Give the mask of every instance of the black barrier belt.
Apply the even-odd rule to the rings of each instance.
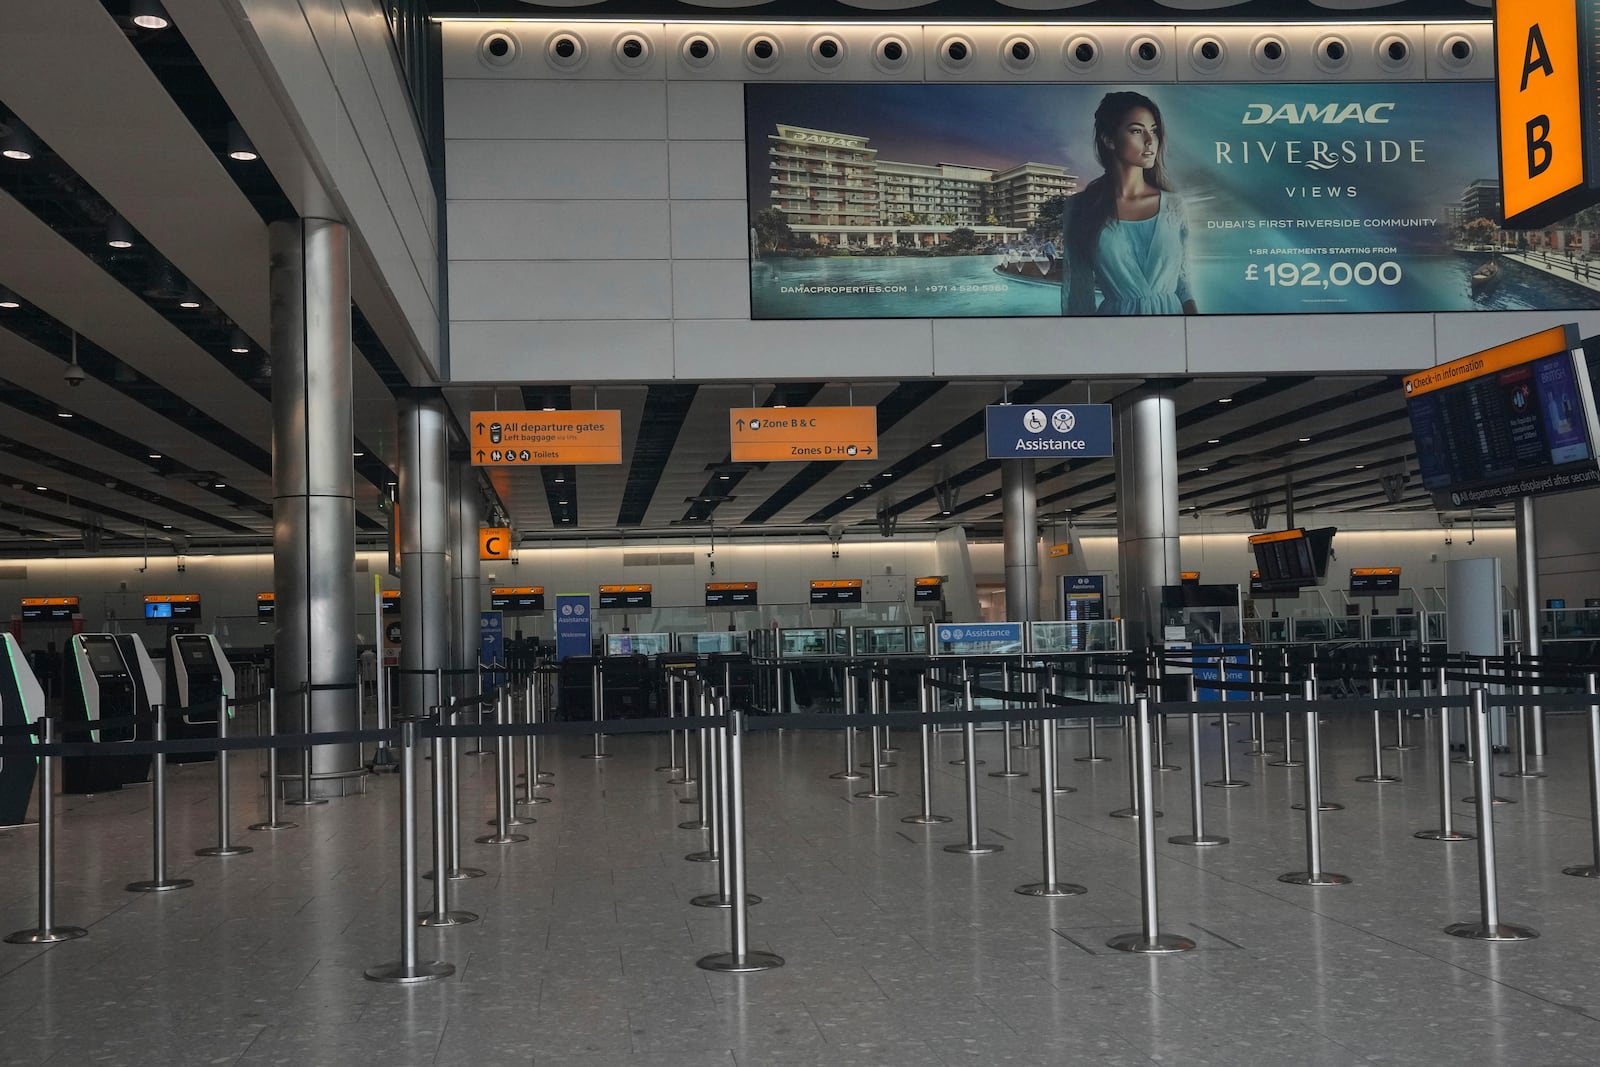
[[[0,725],[0,737],[13,736],[36,736],[43,733],[43,721],[35,723],[8,725]]]
[[[267,703],[270,698],[269,693],[261,693],[254,696],[236,700],[231,700],[230,702],[236,710]]]

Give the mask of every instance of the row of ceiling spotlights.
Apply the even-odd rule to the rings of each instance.
[[[571,72],[584,67],[590,59],[590,46],[584,35],[566,29],[550,35],[544,45],[544,59],[554,69]],[[1357,46],[1338,30],[1319,34],[1311,43],[1311,60],[1325,74],[1340,74],[1351,68]],[[1070,73],[1085,74],[1095,71],[1108,51],[1096,35],[1085,31],[1069,37],[1060,48],[1060,62]],[[1379,69],[1396,74],[1409,69],[1420,49],[1409,33],[1395,31],[1383,35],[1373,44],[1373,59]],[[1278,74],[1290,64],[1292,43],[1280,33],[1265,31],[1249,42],[1250,63],[1261,74]],[[1043,60],[1044,50],[1033,36],[1019,31],[998,42],[996,59],[1014,74],[1032,71]],[[785,58],[785,43],[773,34],[756,31],[741,43],[744,66],[756,73],[770,73],[779,67]],[[936,44],[936,62],[946,73],[959,74],[971,70],[981,53],[977,42],[962,32],[945,34]],[[905,72],[915,53],[909,37],[890,31],[877,38],[871,48],[872,65],[885,74]],[[825,30],[811,37],[806,52],[812,67],[828,73],[844,66],[851,47],[843,36]],[[1230,44],[1221,36],[1201,35],[1188,43],[1188,62],[1199,73],[1217,73],[1229,63]],[[654,59],[655,44],[645,35],[626,33],[616,38],[610,49],[613,65],[622,70],[642,70]],[[1154,73],[1165,59],[1165,44],[1156,35],[1135,33],[1123,46],[1126,64],[1135,72]],[[705,70],[715,64],[724,45],[712,34],[693,33],[678,43],[677,56],[687,68]],[[479,43],[479,57],[490,67],[509,67],[521,56],[520,40],[510,31],[496,30],[485,35]],[[1471,64],[1477,49],[1476,41],[1465,33],[1452,33],[1439,42],[1437,60],[1445,70],[1463,71]]]

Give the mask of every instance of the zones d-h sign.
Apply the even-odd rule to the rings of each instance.
[[[993,459],[1018,458],[1104,458],[1112,455],[1112,431],[1111,406],[1103,404],[1061,405],[1014,405],[990,405],[986,409],[987,457]]]
[[[875,406],[848,407],[746,408],[730,409],[730,452],[732,462],[840,461],[873,459],[877,457],[877,416]]]
[[[620,412],[616,410],[564,411],[474,411],[471,415],[471,458],[474,465],[489,466],[557,465],[600,465],[621,463]]]

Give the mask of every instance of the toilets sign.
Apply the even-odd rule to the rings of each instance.
[[[991,459],[1025,458],[1078,459],[1106,458],[1112,455],[1111,405],[1085,404],[1071,406],[1010,404],[987,406],[986,412],[987,457]]]

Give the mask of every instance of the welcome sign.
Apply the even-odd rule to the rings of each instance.
[[[1600,257],[1591,275],[1585,233],[1571,224],[1529,234],[1503,228],[1495,139],[1495,88],[1489,83],[1314,84],[1257,85],[750,85],[745,88],[753,318],[987,317],[1113,314],[1415,312],[1600,308]],[[1134,117],[1152,127],[1161,152],[1137,164],[1153,185],[1143,218],[1091,213],[1107,170],[1096,150],[1095,112],[1129,100],[1136,93],[1160,114]],[[1088,239],[1072,240],[1074,213],[1100,220]],[[1165,188],[1153,189],[1156,159],[1164,168]]]

